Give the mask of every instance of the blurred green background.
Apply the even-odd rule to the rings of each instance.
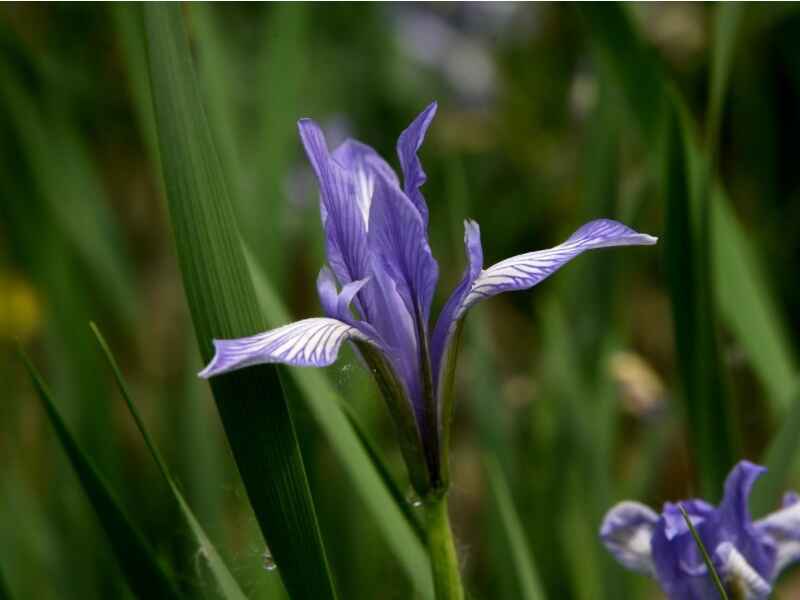
[[[800,297],[796,266],[800,245],[800,170],[795,166],[800,125],[800,14],[793,5],[649,4],[584,9],[564,4],[384,4],[185,5],[184,9],[209,118],[245,243],[272,289],[270,324],[281,325],[278,297],[292,318],[319,314],[314,282],[324,258],[316,186],[296,135],[296,119],[310,115],[322,124],[332,145],[351,135],[373,146],[394,163],[395,136],[434,98],[440,109],[421,154],[426,172],[431,244],[442,273],[434,309],[444,301],[464,269],[462,219],[480,222],[487,265],[514,254],[557,244],[588,219],[610,216],[663,239],[656,248],[603,251],[586,255],[534,291],[495,298],[469,315],[458,375],[451,508],[470,597],[525,598],[525,580],[512,565],[521,543],[532,551],[526,566],[551,599],[658,598],[654,583],[627,574],[606,555],[595,535],[605,509],[625,497],[654,504],[701,493],[705,462],[723,447],[733,459],[770,457],[785,467],[777,487],[800,486],[796,345]],[[194,376],[200,367],[161,192],[141,23],[136,5],[11,4],[0,8],[0,516],[0,577],[14,598],[116,598],[130,595],[101,529],[14,353],[18,339],[45,373],[65,419],[187,593],[214,596],[198,565],[198,551],[123,404],[88,324],[96,321],[113,349],[149,426],[194,510],[249,598],[285,598],[278,571],[272,569],[226,444],[207,385]],[[359,497],[298,389],[288,391],[332,569],[342,598],[410,598],[416,593]],[[408,487],[390,421],[373,383],[349,350],[324,376],[372,437],[401,488]],[[719,371],[722,393],[694,394],[685,348],[694,348],[682,302],[707,284],[711,297],[694,313],[715,335],[709,353],[692,355],[697,372]],[[670,166],[668,147],[655,134],[665,101],[680,105],[682,134],[709,163],[687,154],[685,180]],[[692,246],[665,240],[669,212],[688,195],[712,207]],[[786,599],[800,593],[800,578],[787,575],[777,594]],[[681,279],[680,265],[696,266],[698,273]],[[704,164],[717,184],[703,183]]]

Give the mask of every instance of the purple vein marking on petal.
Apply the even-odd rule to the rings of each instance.
[[[298,366],[327,366],[335,361],[342,343],[347,339],[358,339],[373,343],[377,342],[354,326],[332,318],[310,318],[286,325],[254,336],[230,340],[214,340],[215,354],[211,362],[199,375],[205,378],[257,364],[280,363]]]
[[[459,314],[480,300],[503,292],[527,289],[537,284],[549,276],[573,258],[590,249],[629,245],[651,245],[656,243],[657,238],[637,232],[618,222],[606,219],[600,219],[586,224],[579,229],[563,243],[550,249],[526,253],[502,261],[483,271],[475,281],[472,288],[465,298],[459,310]]]

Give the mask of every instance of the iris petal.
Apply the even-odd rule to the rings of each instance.
[[[375,344],[378,343],[351,325],[333,318],[309,318],[256,335],[239,339],[214,341],[215,355],[207,367],[198,374],[202,377],[207,378],[257,364],[280,363],[297,366],[323,367],[335,362],[342,343],[348,339],[354,339]]]
[[[421,316],[423,324],[427,327],[431,303],[438,278],[438,265],[432,255],[423,222],[419,214],[403,191],[392,182],[376,173],[374,194],[371,208],[368,238],[370,251],[374,255],[380,257],[388,275],[396,282],[398,290],[408,310],[414,317]]]
[[[395,172],[377,152],[367,145],[352,139],[348,139],[338,147],[332,154],[333,159],[343,168],[351,174],[354,185],[354,195],[366,227],[368,226],[370,208],[374,191],[375,174],[379,173],[384,177],[398,185],[400,185]]]
[[[427,178],[417,154],[423,142],[427,130],[437,110],[437,103],[433,102],[419,115],[415,119],[400,135],[397,144],[397,151],[403,173],[404,183],[403,188],[406,194],[418,211],[422,219],[424,227],[427,228],[428,220],[428,209],[423,196],[419,189],[425,182]]]
[[[716,558],[720,565],[720,576],[725,582],[726,587],[736,591],[735,597],[744,600],[765,600],[771,592],[771,586],[747,561],[731,542],[723,542],[716,548]]]
[[[600,219],[588,223],[581,227],[565,242],[555,247],[545,250],[532,252],[509,258],[494,265],[483,271],[476,279],[461,305],[458,316],[480,300],[508,291],[524,290],[534,286],[552,274],[572,259],[589,249],[633,245],[651,245],[656,243],[657,238],[645,234],[641,234],[616,221],[605,219]]]
[[[754,523],[756,529],[768,535],[776,546],[776,562],[772,575],[774,577],[789,565],[800,560],[800,506],[794,493],[787,494],[789,502],[784,501],[784,508],[770,514]]]
[[[648,507],[640,503],[631,501],[626,501],[618,504],[607,513],[601,526],[600,535],[602,542],[612,555],[624,566],[634,571],[648,575],[655,575],[655,569],[652,556],[651,541],[655,527],[659,518],[658,514]]]
[[[431,350],[434,378],[438,380],[442,359],[449,344],[456,322],[456,315],[465,295],[469,292],[483,265],[483,255],[480,237],[480,229],[477,222],[469,220],[464,222],[465,228],[464,241],[466,254],[468,263],[461,280],[443,307],[436,323],[431,340]]]
[[[323,133],[317,124],[309,119],[301,119],[298,123],[301,139],[311,164],[319,181],[321,201],[321,210],[326,239],[326,250],[328,261],[340,283],[345,284],[367,277],[369,273],[369,260],[367,250],[366,227],[362,211],[356,199],[355,184],[353,176],[330,156]]]

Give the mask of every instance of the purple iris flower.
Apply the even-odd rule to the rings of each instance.
[[[427,240],[428,210],[420,188],[427,179],[417,154],[438,106],[433,102],[401,134],[396,145],[403,177],[402,183],[389,165],[371,147],[350,139],[330,153],[319,125],[308,119],[299,120],[299,134],[320,186],[322,223],[325,234],[328,266],[322,268],[316,285],[326,317],[305,319],[252,337],[215,341],[216,355],[199,376],[208,377],[256,364],[269,363],[322,367],[333,363],[344,340],[351,341],[377,379],[399,433],[403,455],[416,491],[422,496],[447,487],[447,453],[454,370],[459,335],[466,311],[479,301],[503,292],[531,288],[585,250],[613,246],[654,244],[657,240],[611,220],[598,220],[585,224],[563,243],[551,249],[519,255],[484,269],[479,227],[474,221],[465,221],[465,246],[468,265],[462,279],[441,311],[431,332],[430,313],[439,270]]]
[[[715,568],[731,597],[743,600],[762,600],[767,598],[778,575],[786,566],[800,559],[800,498],[794,493],[785,494],[782,508],[757,521],[751,521],[747,501],[754,482],[767,469],[743,460],[736,465],[727,478],[721,503],[716,507],[697,499],[681,502],[712,560]],[[717,598],[718,594],[696,543],[677,504],[666,502],[661,516],[639,502],[623,501],[607,513],[600,530],[600,537],[606,547],[622,565],[632,570],[655,577],[670,600],[704,600]]]

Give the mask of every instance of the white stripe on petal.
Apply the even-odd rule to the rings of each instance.
[[[349,338],[375,343],[372,339],[354,327],[333,318],[310,318],[286,325],[264,333],[244,338],[228,340],[214,340],[215,355],[207,367],[198,374],[206,378],[257,364],[274,363],[282,363],[297,366],[311,366],[320,367],[332,364],[336,359],[342,343]]]
[[[730,542],[723,542],[716,548],[716,554],[721,562],[720,574],[728,588],[735,593],[733,597],[745,600],[765,600],[771,592],[771,587],[747,561]]]

